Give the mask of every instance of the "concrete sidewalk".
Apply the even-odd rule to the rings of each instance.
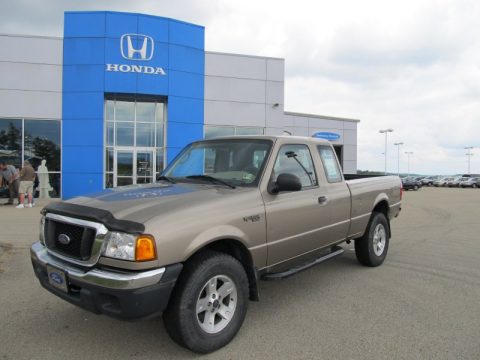
[[[52,202],[60,200],[58,199],[36,199],[36,205],[32,208],[16,209],[14,205],[2,205],[7,202],[7,199],[0,199],[0,262],[3,255],[17,248],[21,249],[29,247],[34,242],[38,239],[38,226],[40,219],[40,212],[43,207]]]

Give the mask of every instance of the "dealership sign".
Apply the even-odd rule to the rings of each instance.
[[[153,58],[154,52],[154,41],[152,37],[140,34],[123,34],[120,39],[120,52],[123,58],[127,60],[142,61],[149,61]],[[112,72],[133,73],[137,73],[157,75],[166,75],[166,73],[162,67],[158,67],[145,65],[115,64],[110,64],[106,64],[106,71]],[[134,42],[138,43],[136,47],[133,44]]]
[[[331,132],[317,132],[313,134],[312,137],[317,138],[325,139],[330,141],[334,141],[340,139],[340,134]]]

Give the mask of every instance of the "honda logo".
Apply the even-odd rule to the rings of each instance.
[[[120,39],[120,44],[121,54],[123,58],[130,60],[138,60],[147,61],[152,59],[154,51],[154,42],[152,37],[146,35],[136,34],[123,34]]]

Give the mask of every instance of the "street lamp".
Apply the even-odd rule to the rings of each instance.
[[[396,146],[397,146],[397,171],[399,177],[400,175],[399,167],[400,161],[400,146],[405,144],[402,142],[398,142],[393,144]]]
[[[386,176],[387,172],[387,136],[389,132],[393,132],[394,130],[390,128],[382,130],[379,130],[379,133],[384,134],[385,134],[385,169],[384,171]]]
[[[473,156],[473,153],[470,151],[475,147],[471,146],[468,146],[468,147],[463,148],[467,150],[467,154],[465,155],[467,155],[468,167],[468,173],[466,174],[470,175],[470,164],[471,156]]]
[[[409,151],[404,153],[407,155],[407,159],[408,169],[407,176],[410,176],[410,156],[414,154],[413,152]]]

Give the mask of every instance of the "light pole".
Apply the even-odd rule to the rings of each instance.
[[[400,159],[400,146],[405,144],[402,142],[398,142],[393,144],[396,146],[397,146],[397,169],[398,177],[400,173],[399,169]]]
[[[404,153],[407,155],[407,159],[408,169],[407,176],[410,176],[410,156],[414,154],[413,152],[409,151]]]
[[[470,165],[471,156],[473,156],[473,153],[470,151],[475,147],[471,146],[466,146],[468,147],[463,148],[467,150],[467,154],[465,155],[467,155],[468,167],[468,173],[466,174],[470,175],[470,170],[471,172]]]
[[[384,171],[386,176],[387,172],[387,136],[389,132],[393,132],[394,130],[390,128],[382,130],[379,130],[379,133],[384,134],[385,134],[385,169]]]

